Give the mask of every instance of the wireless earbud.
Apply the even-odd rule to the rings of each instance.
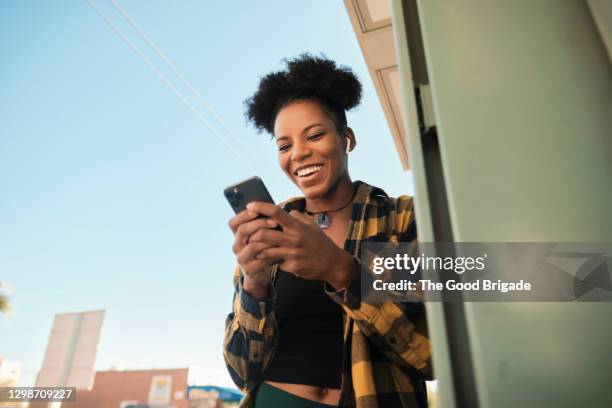
[[[347,138],[347,143],[345,153],[347,155],[349,154],[351,146],[351,142],[349,138]]]

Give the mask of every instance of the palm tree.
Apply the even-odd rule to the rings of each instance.
[[[10,306],[8,298],[8,296],[1,292],[0,293],[0,313],[8,314],[10,310]],[[1,281],[0,283],[0,287],[1,289],[3,285]]]

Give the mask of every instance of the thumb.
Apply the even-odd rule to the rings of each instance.
[[[300,221],[307,223],[313,223],[313,220],[308,216],[296,210],[292,210],[290,213],[291,216]]]

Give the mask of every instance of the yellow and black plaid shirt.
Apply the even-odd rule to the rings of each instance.
[[[425,380],[431,379],[431,350],[428,336],[423,303],[367,302],[361,300],[361,278],[356,278],[348,288],[336,291],[325,283],[325,292],[344,309],[344,354],[340,406],[363,408],[427,407]],[[246,394],[240,407],[252,407],[254,402],[253,394],[260,382],[261,374],[270,364],[278,343],[278,329],[274,312],[275,292],[272,284],[269,299],[262,301],[255,300],[242,290],[241,272],[238,266],[234,274],[235,293],[232,312],[227,316],[224,343],[224,357],[231,376],[238,387]],[[412,197],[406,196],[390,198],[380,189],[356,180],[357,191],[352,207],[352,214],[344,249],[359,259],[361,242],[411,242],[417,239]],[[282,204],[284,210],[304,209],[306,201],[302,198],[294,198]]]

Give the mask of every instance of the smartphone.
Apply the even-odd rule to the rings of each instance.
[[[224,194],[230,205],[236,214],[245,210],[248,203],[254,201],[259,201],[274,204],[274,201],[260,177],[254,176],[244,181],[228,187],[224,190]]]

